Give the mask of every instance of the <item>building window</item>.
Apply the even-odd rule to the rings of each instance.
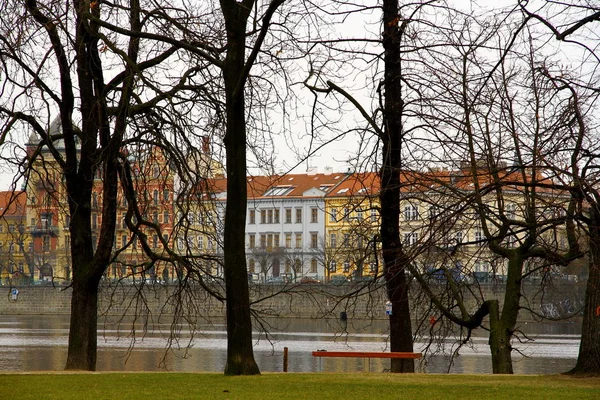
[[[463,233],[464,232],[458,231],[460,232],[456,232],[455,236],[456,244],[460,244],[462,243],[464,238]]]
[[[296,215],[295,222],[297,223],[301,223],[302,221],[302,208],[296,208]]]
[[[512,203],[506,205],[506,217],[510,219],[515,219],[516,215],[516,204]]]
[[[291,248],[291,244],[292,236],[290,233],[286,233],[285,236],[285,247],[287,248]]]
[[[121,245],[124,249],[127,245],[128,239],[126,235],[122,235],[121,240]]]
[[[350,263],[347,259],[346,261],[344,261],[343,267],[343,271],[344,273],[348,273],[350,270]]]
[[[375,262],[370,262],[369,267],[370,273],[375,273],[377,270],[377,263]]]
[[[477,230],[474,234],[474,239],[477,245],[482,246],[484,243],[484,236],[482,231],[481,230]]]
[[[336,233],[331,233],[329,243],[330,241],[330,247],[335,248],[337,244],[337,237]]]
[[[311,247],[312,249],[316,249],[318,246],[318,234],[316,233],[311,233]]]
[[[50,237],[46,235],[44,236],[43,237],[43,250],[45,251],[49,251],[50,249]],[[95,244],[95,241],[94,242]],[[11,244],[12,246],[12,243]]]
[[[418,211],[418,207],[414,205],[406,205],[404,209],[404,219],[407,221],[412,221],[417,220],[419,215]]]
[[[158,246],[158,237],[157,235],[153,235],[152,241],[152,245],[155,250]]]
[[[155,206],[158,206],[159,202],[159,192],[158,190],[154,190],[153,193],[153,201]]]
[[[158,224],[159,222],[159,215],[158,211],[154,211],[153,214],[153,223]]]
[[[93,213],[92,216],[92,229],[97,229],[98,227],[98,217],[96,213]],[[42,219],[42,224],[44,227],[44,222]]]
[[[302,264],[299,258],[296,258],[294,262],[294,270],[296,274],[298,274],[302,272]]]
[[[254,259],[250,259],[248,263],[248,272],[250,273],[254,273],[255,271],[255,261]]]
[[[169,213],[168,211],[164,211],[163,216],[163,222],[164,224],[168,224],[169,223],[169,219],[170,219]]]
[[[254,249],[256,245],[256,243],[255,238],[256,240],[255,234],[249,234],[249,247],[250,249]]]
[[[348,207],[344,208],[344,215],[343,217],[346,222],[350,221],[350,216],[351,212],[350,208],[346,208]]]
[[[169,202],[170,198],[170,193],[168,189],[164,189],[163,192],[163,201],[168,202]]]
[[[261,218],[260,222],[261,224],[265,224],[266,222],[266,211],[267,210],[264,209],[260,210],[260,214]]]
[[[302,233],[296,233],[295,236],[295,248],[302,248]]]
[[[404,236],[404,245],[410,246],[416,244],[418,239],[418,236],[416,232],[411,232],[409,233],[405,233]]]
[[[279,248],[280,246],[280,234],[277,233],[273,235],[273,245],[275,248]]]
[[[267,223],[272,224],[273,222],[273,211],[274,210],[270,209],[268,210],[267,211]]]
[[[266,235],[264,234],[260,234],[260,247],[264,249],[266,246]]]
[[[370,218],[372,223],[377,223],[378,219],[378,213],[376,209],[371,209],[370,212]]]
[[[273,247],[273,234],[268,234],[267,237],[267,247],[268,249],[272,249]]]
[[[329,220],[331,222],[337,222],[337,210],[336,208],[332,208],[330,209]]]
[[[337,269],[337,264],[335,260],[331,260],[329,264],[329,272],[331,273],[335,273]]]
[[[316,207],[312,207],[314,208],[311,208],[311,223],[318,223],[318,210]]]
[[[288,208],[286,208],[285,211],[285,223],[291,223],[292,221],[292,210]]]
[[[256,211],[253,209],[251,210],[249,210],[249,224],[255,224],[256,215]]]
[[[278,209],[274,209],[274,221],[272,221],[276,224],[279,224],[280,222],[280,210]]]
[[[348,234],[344,234],[343,245],[345,247],[350,247],[350,235]]]
[[[291,272],[291,263],[290,259],[286,259],[285,264],[284,270],[286,274],[290,274]]]
[[[98,208],[98,194],[94,192],[93,194],[92,201],[92,207],[94,208]]]
[[[204,247],[204,240],[203,236],[199,236],[197,237],[198,245],[198,249],[203,249]]]
[[[316,274],[318,271],[318,262],[316,258],[312,258],[311,261],[310,273]]]

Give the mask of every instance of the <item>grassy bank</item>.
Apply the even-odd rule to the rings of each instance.
[[[0,399],[59,399],[63,400],[106,399],[217,399],[269,400],[274,399],[378,399],[495,399],[600,399],[600,378],[580,378],[552,375],[537,376],[533,375],[507,376],[480,375],[386,374],[323,374],[267,374],[251,377],[226,377],[220,374],[164,373],[58,373],[0,374]]]

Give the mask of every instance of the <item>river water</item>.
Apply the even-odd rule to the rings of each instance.
[[[226,335],[224,323],[214,322],[198,326],[198,333],[192,337],[187,327],[182,326],[179,333],[180,340],[169,343],[170,324],[155,321],[144,330],[144,325],[138,323],[133,335],[131,321],[124,322],[108,321],[99,325],[98,355],[97,370],[102,371],[144,371],[223,372],[226,356]],[[346,324],[346,334],[340,334],[342,323],[334,320],[279,319],[271,321],[270,337],[256,333],[254,347],[256,361],[263,372],[280,372],[283,367],[283,348],[289,347],[289,372],[352,372],[361,371],[382,372],[389,368],[390,360],[345,358],[315,359],[310,353],[315,350],[344,351],[385,351],[387,342],[386,325],[384,321],[352,321]],[[67,316],[0,316],[0,371],[37,371],[62,370],[66,362],[69,321]],[[532,341],[515,345],[524,355],[514,354],[514,372],[521,374],[553,374],[567,371],[574,366],[578,352],[580,327],[574,323],[531,324],[521,327]],[[491,359],[486,337],[474,337],[472,347],[462,347],[450,366],[451,342],[446,345],[446,354],[430,357],[417,365],[418,371],[432,373],[491,373]],[[416,343],[414,351],[421,351],[424,343]]]

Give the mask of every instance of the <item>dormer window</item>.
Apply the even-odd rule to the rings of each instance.
[[[289,186],[278,186],[268,189],[264,194],[264,196],[284,196],[290,193],[293,189],[293,187]]]

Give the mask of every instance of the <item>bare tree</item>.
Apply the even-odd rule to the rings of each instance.
[[[432,2],[404,5],[395,0],[384,0],[376,8],[381,10],[381,38],[337,38],[318,42],[335,54],[348,54],[352,57],[381,59],[382,66],[374,67],[365,72],[376,76],[368,79],[374,81],[373,96],[377,99],[371,112],[358,100],[358,96],[345,89],[343,84],[335,84],[326,75],[326,71],[319,66],[314,66],[310,73],[317,75],[316,79],[311,75],[306,82],[325,81],[326,88],[307,85],[315,92],[335,92],[352,104],[368,123],[362,136],[373,135],[379,154],[373,153],[369,158],[379,169],[380,234],[377,238],[380,242],[388,297],[393,307],[389,317],[391,351],[413,352],[412,330],[408,296],[409,284],[405,272],[413,260],[402,244],[399,227],[401,188],[400,176],[403,169],[411,168],[406,158],[410,151],[408,143],[413,128],[407,121],[412,113],[409,106],[412,101],[410,95],[410,76],[406,74],[405,66],[409,59],[418,52],[422,44],[413,39],[430,28],[435,30],[434,25],[427,20],[438,9],[444,9],[445,5]],[[392,363],[392,372],[414,372],[414,360],[394,359]],[[372,10],[372,8],[357,6],[345,11],[348,15]],[[372,43],[382,44],[383,56],[377,55]],[[339,43],[359,43],[360,48],[345,47]]]
[[[600,211],[596,162],[598,132],[597,127],[590,115],[597,111],[598,80],[597,67],[599,58],[597,28],[600,23],[600,9],[595,2],[556,2],[546,1],[536,5],[521,1],[522,11],[535,21],[540,23],[552,33],[557,40],[575,47],[574,53],[583,52],[581,65],[574,66],[582,72],[578,74],[556,68],[544,68],[543,73],[554,86],[554,90],[563,95],[564,102],[558,113],[562,118],[556,129],[560,131],[560,150],[546,160],[546,167],[563,180],[565,190],[569,191],[577,204],[578,219],[583,224],[587,241],[588,267],[588,275],[583,313],[582,335],[577,362],[571,373],[580,374],[600,374],[600,348],[597,338],[600,331],[600,321],[597,307],[600,302],[600,295],[597,289],[600,284],[600,259],[598,227]]]
[[[183,85],[191,72],[182,72],[182,78],[161,73],[163,63],[176,53],[176,48],[168,44],[152,46],[140,38],[143,31],[154,30],[151,19],[144,19],[139,2],[133,1],[125,8],[113,5],[75,1],[66,3],[25,1],[2,3],[6,18],[2,18],[1,47],[3,76],[10,77],[4,81],[0,111],[4,118],[3,132],[6,138],[14,132],[31,132],[32,139],[24,163],[19,164],[21,177],[39,173],[47,191],[54,202],[66,201],[68,206],[70,250],[72,266],[72,309],[66,369],[95,369],[96,361],[98,286],[105,272],[114,260],[113,247],[117,230],[117,213],[122,197],[127,199],[127,225],[152,261],[150,267],[159,259],[151,245],[155,237],[162,247],[170,247],[157,226],[137,205],[145,203],[136,201],[134,174],[126,148],[135,144],[148,148],[150,143],[171,151],[173,164],[186,165],[163,132],[174,126],[169,116],[182,113],[161,111],[178,105],[169,102],[177,91],[191,87]],[[40,161],[54,164],[56,170],[35,170]],[[120,31],[101,28],[101,24],[128,26]],[[93,204],[94,193],[102,193],[100,204]],[[23,160],[17,149],[11,163]],[[16,140],[2,145],[20,146]],[[148,231],[155,231],[154,235],[147,237]],[[124,29],[129,36],[120,35]]]
[[[443,144],[444,152],[432,152],[432,158],[441,161],[450,153],[459,160],[446,159],[450,166],[455,165],[451,183],[458,186],[463,199],[458,200],[475,212],[480,241],[483,237],[490,251],[505,262],[506,283],[502,309],[486,300],[474,316],[489,313],[493,371],[497,373],[512,373],[511,336],[518,331],[517,320],[520,308],[527,307],[522,302],[524,280],[552,265],[567,265],[580,254],[574,223],[575,203],[546,170],[545,157],[554,150],[548,138],[554,136],[561,119],[553,113],[557,108],[556,92],[546,84],[544,76],[538,72],[545,67],[535,57],[536,44],[528,30],[510,32],[504,44],[496,35],[503,32],[502,25],[489,24],[480,26],[481,30],[471,21],[468,32],[476,40],[464,41],[459,36],[450,43],[456,43],[454,61],[439,53],[431,58],[428,83],[420,88],[422,93],[432,92],[429,103],[433,107],[428,113],[430,132],[438,132],[435,141]],[[494,47],[498,55],[495,61],[486,62],[487,57],[478,58],[480,52],[488,52]],[[453,318],[441,304],[437,304],[446,317]],[[515,23],[522,28],[527,18]],[[558,236],[564,239],[561,246]],[[486,26],[493,26],[488,32]],[[441,65],[449,67],[442,70]]]

